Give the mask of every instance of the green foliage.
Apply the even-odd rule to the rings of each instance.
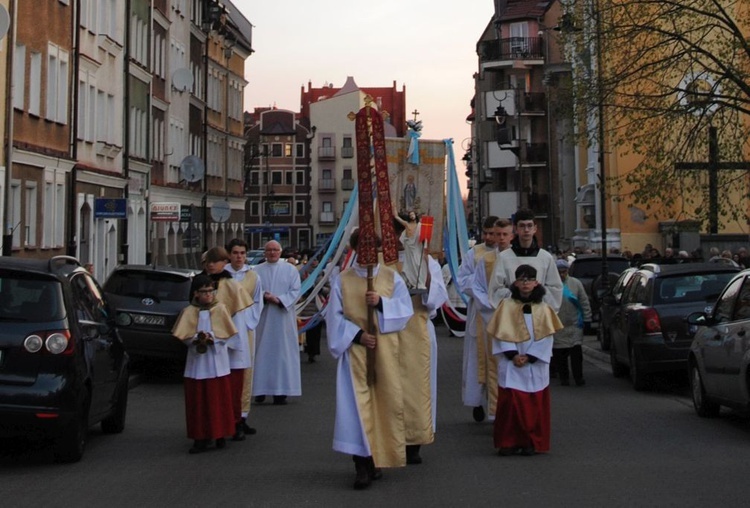
[[[570,87],[577,118],[582,119],[581,140],[597,138],[597,113],[600,103],[603,108],[607,151],[638,156],[640,163],[619,178],[608,177],[607,187],[618,199],[644,209],[653,218],[697,219],[706,225],[708,214],[707,171],[674,171],[675,162],[700,162],[708,160],[708,127],[713,124],[718,130],[720,161],[746,161],[750,150],[750,10],[745,0],[579,0],[570,7],[574,26],[564,33],[564,42],[574,64],[574,78]],[[719,174],[719,217],[723,226],[733,221],[745,225],[748,192],[745,172],[721,170]]]

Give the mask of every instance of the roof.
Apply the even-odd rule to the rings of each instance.
[[[498,12],[496,17],[498,21],[509,21],[518,19],[541,18],[556,0],[508,0],[505,2],[499,2]]]
[[[77,259],[69,256],[57,256],[47,259],[22,258],[9,256],[0,256],[0,269],[43,273],[48,274],[64,275],[78,268],[83,269]]]
[[[640,270],[647,270],[660,275],[667,275],[691,273],[730,273],[739,272],[740,268],[733,266],[706,262],[698,263],[691,263],[663,264],[650,263],[646,263],[640,266]]]

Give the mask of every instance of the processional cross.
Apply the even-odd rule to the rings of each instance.
[[[718,234],[718,170],[750,170],[750,162],[719,162],[719,156],[717,132],[717,128],[713,126],[709,126],[709,153],[708,162],[676,162],[674,166],[675,170],[708,170],[709,174],[709,234]]]

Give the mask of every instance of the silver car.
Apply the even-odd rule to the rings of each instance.
[[[721,405],[741,409],[750,408],[750,379],[748,369],[750,361],[750,270],[744,270],[732,278],[724,288],[714,288],[720,295],[713,308],[690,314],[687,319],[689,325],[695,329],[695,335],[691,345],[688,361],[689,377],[694,407],[699,416],[706,417],[718,415]]]

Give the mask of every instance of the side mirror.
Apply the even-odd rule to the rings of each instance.
[[[685,317],[688,324],[700,326],[711,326],[713,319],[704,312],[694,312]]]

